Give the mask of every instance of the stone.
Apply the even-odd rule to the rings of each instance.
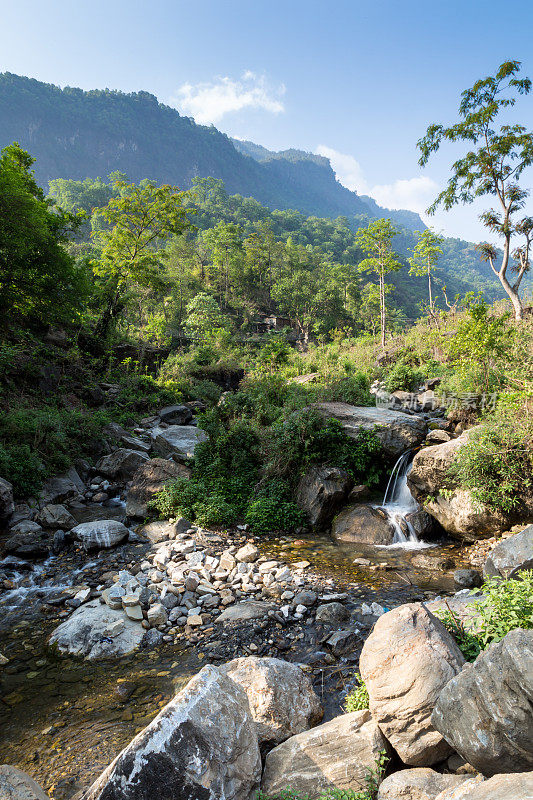
[[[357,438],[361,429],[374,432],[379,440],[385,454],[392,458],[396,458],[407,450],[419,445],[424,441],[427,430],[427,424],[422,417],[384,408],[372,407],[359,407],[339,402],[324,402],[313,406],[324,418],[335,418],[340,422],[346,434],[352,438]]]
[[[247,697],[243,689],[213,666],[205,666],[162,710],[148,726],[135,737],[85,793],[82,800],[153,800],[157,798],[181,798],[188,800],[250,800],[257,790],[261,774],[261,761],[255,727],[249,710]]]
[[[350,613],[347,608],[340,603],[336,602],[330,602],[319,606],[316,611],[316,622],[326,625],[341,625],[350,619]]]
[[[0,477],[0,522],[6,522],[11,517],[15,510],[15,508],[12,484],[3,478]]]
[[[453,438],[449,433],[441,429],[434,429],[430,430],[426,438],[426,441],[431,444],[441,444],[449,441]]]
[[[128,538],[129,532],[125,525],[115,520],[100,520],[78,524],[72,529],[71,533],[82,545],[86,551],[101,549],[107,549],[116,546]]]
[[[129,605],[124,607],[124,610],[128,618],[135,621],[142,621],[143,617],[142,607],[138,603],[135,605]]]
[[[162,408],[159,412],[159,417],[161,421],[171,425],[185,425],[191,421],[193,416],[190,408],[184,405],[173,405]]]
[[[23,519],[13,524],[10,528],[10,533],[15,534],[38,534],[42,533],[42,527],[36,522],[32,520],[28,519]]]
[[[289,787],[296,794],[316,798],[325,790],[333,787],[355,791],[366,788],[365,779],[368,770],[373,768],[381,751],[388,749],[388,744],[367,709],[339,716],[330,721],[290,738],[270,751],[266,757],[261,789],[266,795],[276,795]]]
[[[432,724],[462,757],[486,777],[500,773],[529,771],[533,769],[533,648],[533,630],[514,629],[499,642],[491,645],[479,655],[474,664],[466,668],[444,686],[432,715]]]
[[[347,628],[335,632],[328,638],[326,642],[331,649],[334,656],[339,657],[354,650],[358,641],[358,636],[355,630]]]
[[[253,563],[259,558],[260,554],[259,549],[252,544],[249,543],[238,549],[235,555],[235,559],[237,562],[248,563]]]
[[[148,523],[136,529],[136,533],[140,536],[145,537],[154,544],[175,538],[175,525],[165,520],[156,520]]]
[[[294,597],[292,602],[296,605],[302,605],[306,607],[310,607],[314,605],[317,601],[318,597],[317,593],[311,590],[305,590],[298,592]]]
[[[22,559],[30,559],[30,560],[47,558],[49,554],[49,548],[46,542],[41,539],[41,533],[38,532],[34,533],[17,533],[9,538],[3,544],[3,552],[8,555],[12,555]]]
[[[332,537],[335,541],[371,544],[376,545],[388,545],[392,544],[395,532],[394,528],[386,516],[377,509],[369,505],[349,505],[337,515],[333,521],[331,533]]]
[[[0,796],[1,800],[49,800],[48,796],[43,790],[31,777],[21,770],[13,766],[4,764],[0,766]]]
[[[115,480],[130,480],[141,465],[150,459],[147,454],[134,450],[123,448],[119,448],[110,454],[103,457],[96,463],[96,468],[102,475]]]
[[[308,470],[300,479],[297,487],[295,499],[300,508],[306,513],[311,526],[316,529],[322,529],[328,526],[350,491],[353,485],[353,480],[346,471],[335,467],[325,466],[315,466]]]
[[[194,455],[194,451],[197,443],[207,441],[207,436],[205,432],[194,426],[186,426],[172,425],[167,428],[154,428],[151,432],[153,439],[153,450],[159,455],[165,457],[173,457],[191,459]]]
[[[102,432],[103,435],[116,441],[120,441],[123,437],[128,435],[128,432],[121,426],[115,422],[109,422],[103,427]]]
[[[247,695],[260,746],[265,749],[282,742],[294,735],[307,730],[321,721],[323,714],[323,710],[313,689],[311,680],[298,666],[276,658],[251,656],[233,660],[221,667],[221,671],[243,688]]]
[[[437,795],[433,800],[531,800],[533,796],[533,772],[505,774],[496,775],[485,781],[479,778],[466,781],[459,787],[455,789],[447,789]]]
[[[471,775],[460,775],[442,774],[429,768],[419,767],[421,768],[408,769],[393,773],[381,783],[378,791],[377,800],[433,800],[440,792],[458,787],[471,779]]]
[[[59,528],[65,531],[69,531],[76,526],[77,522],[64,505],[60,504],[49,504],[42,509],[37,516],[37,521],[45,528],[57,529]]]
[[[121,444],[123,444],[126,449],[134,450],[138,450],[142,452],[148,453],[151,448],[151,443],[146,442],[138,437],[126,435],[121,438]]]
[[[483,572],[486,577],[493,577],[514,578],[522,570],[533,570],[533,525],[529,525],[522,531],[499,542],[491,551],[485,563]]]
[[[454,584],[460,588],[476,588],[482,586],[482,577],[478,571],[471,569],[458,569],[453,572]]]
[[[64,475],[55,477],[47,480],[44,484],[39,497],[42,506],[49,504],[60,504],[69,499],[76,498],[85,491],[85,486],[76,470],[72,467]]]
[[[149,504],[169,480],[190,477],[190,470],[183,465],[179,465],[173,462],[159,458],[153,458],[141,464],[133,475],[131,485],[128,490],[126,500],[126,514],[130,517],[144,518],[155,511],[149,508]]]
[[[259,601],[243,601],[225,609],[217,618],[217,623],[224,622],[240,622],[253,619],[261,619],[267,616],[269,610],[271,610],[275,607],[270,603]]]
[[[54,630],[49,640],[49,645],[57,648],[61,654],[85,658],[89,660],[118,658],[133,652],[139,647],[143,634],[143,629],[138,623],[127,618],[121,610],[114,610],[103,604],[97,599],[79,607],[69,618]]]
[[[450,746],[432,724],[431,715],[441,691],[446,685],[463,667],[465,660],[456,643],[440,621],[421,604],[413,603],[400,606],[380,616],[364,645],[359,662],[360,672],[369,692],[369,706],[375,720],[404,763],[413,766],[430,766],[451,754]]]
[[[165,625],[168,621],[168,613],[166,608],[160,603],[156,603],[148,609],[147,616],[148,621],[152,626],[157,627],[160,625]]]

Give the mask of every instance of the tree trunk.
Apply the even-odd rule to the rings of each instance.
[[[380,301],[380,314],[381,336],[381,344],[383,351],[385,348],[385,337],[386,319],[385,300],[384,277],[381,273],[379,279]]]

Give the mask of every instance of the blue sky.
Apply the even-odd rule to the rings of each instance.
[[[461,0],[402,0],[321,0],[154,0],[145,3],[138,0],[64,0],[0,2],[0,71],[10,71],[55,84],[132,91],[144,89],[200,122],[211,123],[233,136],[250,139],[272,149],[295,147],[329,155],[342,183],[363,193],[372,194],[381,204],[423,211],[446,180],[449,166],[460,151],[443,150],[423,172],[418,166],[416,144],[430,122],[454,121],[460,92],[510,58],[522,60],[524,73],[533,76],[533,4],[525,0]],[[469,208],[435,216],[432,224],[448,233],[479,241],[485,235],[477,219],[478,209]],[[533,94],[516,104],[516,119],[533,129],[533,98]],[[533,184],[531,171],[524,182]]]

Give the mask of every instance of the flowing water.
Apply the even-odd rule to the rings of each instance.
[[[406,451],[397,461],[390,476],[381,507],[386,513],[394,529],[394,537],[392,545],[387,547],[401,547],[405,549],[422,549],[433,545],[419,539],[409,516],[421,510],[421,507],[410,491],[407,480],[412,460],[412,451]]]

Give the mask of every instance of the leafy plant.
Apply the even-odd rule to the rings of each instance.
[[[438,612],[437,616],[455,640],[465,659],[470,662],[476,661],[475,660],[483,648],[479,636],[464,626],[464,622],[450,608],[448,611]]]
[[[279,530],[292,530],[305,522],[305,514],[290,498],[290,488],[288,483],[279,479],[270,482],[263,486],[248,506],[245,519],[255,533],[267,533]]]
[[[369,697],[367,688],[360,674],[356,673],[354,677],[355,678],[356,686],[346,695],[344,706],[345,712],[348,713],[369,708]]]

